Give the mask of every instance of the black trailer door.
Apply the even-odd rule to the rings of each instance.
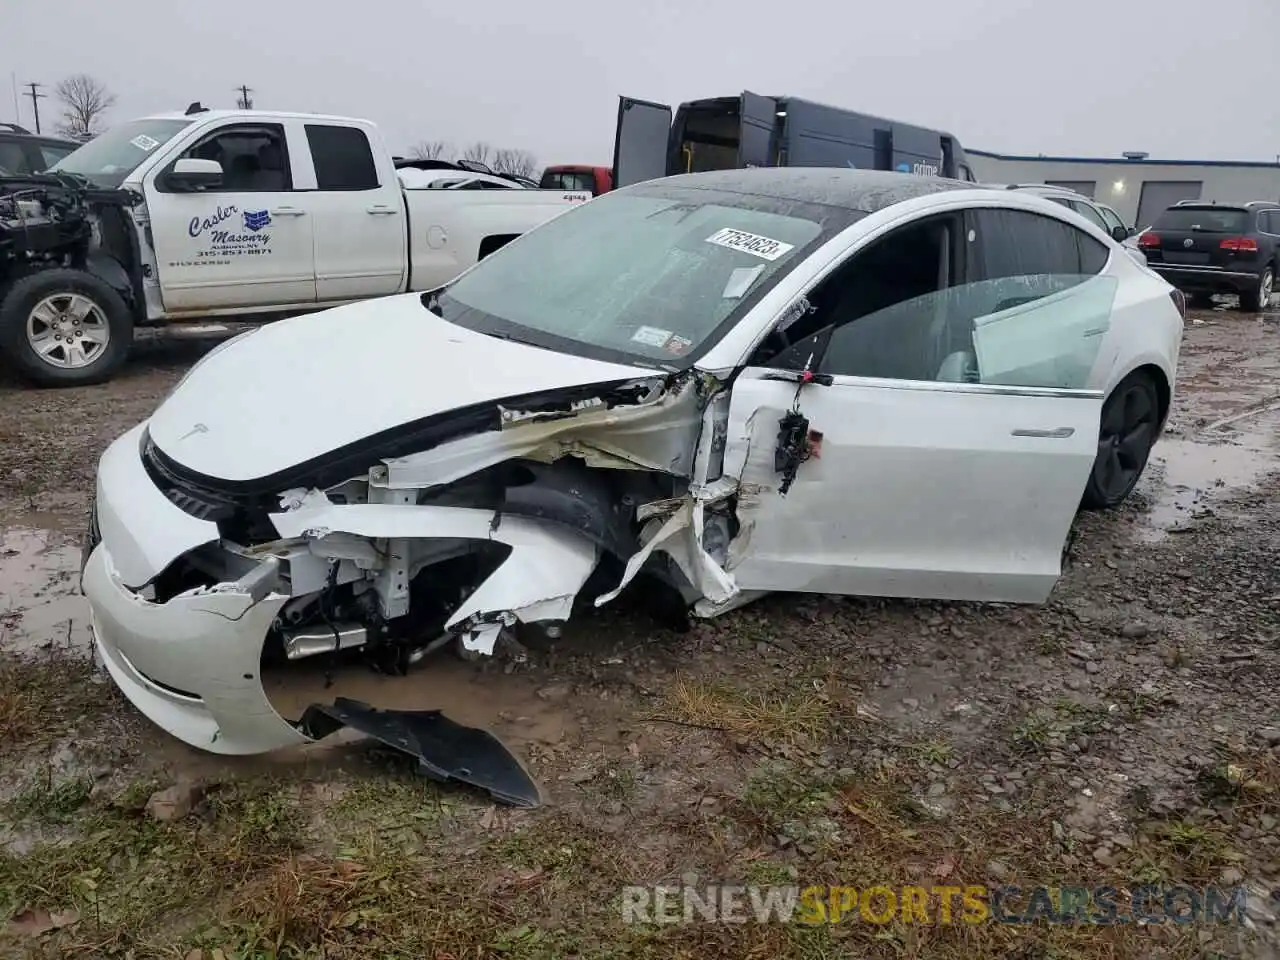
[[[671,106],[620,96],[616,131],[613,170],[614,187],[619,188],[649,180],[667,176],[668,142],[672,117]]]
[[[740,96],[740,122],[738,167],[760,167],[773,165],[773,141],[778,109],[777,100],[745,91]]]

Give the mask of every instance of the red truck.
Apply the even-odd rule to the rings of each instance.
[[[608,167],[566,164],[546,167],[539,183],[539,188],[572,191],[590,191],[594,197],[613,190],[613,170]]]

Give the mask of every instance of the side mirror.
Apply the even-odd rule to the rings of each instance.
[[[1133,234],[1133,230],[1123,225],[1117,225],[1112,228],[1111,233],[1114,239],[1118,242],[1122,242]]]
[[[193,158],[181,158],[176,161],[166,177],[167,183],[175,189],[182,191],[195,191],[219,186],[222,182],[223,172],[221,164],[216,160]]]

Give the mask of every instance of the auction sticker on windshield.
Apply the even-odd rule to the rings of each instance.
[[[149,152],[160,145],[160,141],[144,134],[130,139],[130,143],[139,149],[145,152]]]
[[[730,228],[724,228],[707,238],[706,242],[712,243],[731,249],[742,251],[769,261],[774,261],[794,249],[794,245],[785,243],[766,237]]]

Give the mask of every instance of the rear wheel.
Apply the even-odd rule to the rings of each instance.
[[[1258,312],[1266,308],[1270,301],[1274,282],[1274,272],[1272,267],[1268,266],[1258,279],[1256,286],[1246,291],[1240,291],[1240,309],[1250,312]]]
[[[1159,397],[1153,377],[1143,372],[1135,372],[1123,380],[1106,400],[1102,410],[1097,453],[1081,505],[1089,509],[1111,509],[1121,504],[1128,496],[1141,476],[1156,438],[1159,421]]]
[[[39,386],[70,386],[97,383],[109,379],[128,356],[133,336],[132,313],[118,293],[98,277],[80,270],[59,268],[37,272],[15,282],[0,304],[0,349],[24,377]]]

